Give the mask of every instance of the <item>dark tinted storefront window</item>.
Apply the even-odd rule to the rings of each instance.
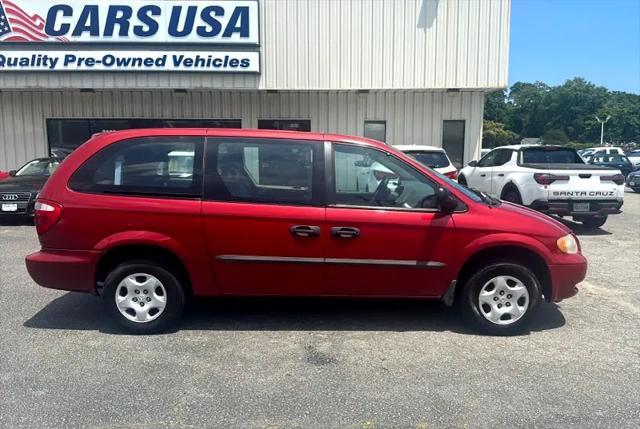
[[[129,129],[152,128],[241,128],[241,119],[235,119],[111,119],[47,119],[48,140],[50,153],[57,156],[65,156],[90,138],[93,134],[102,132]]]
[[[445,120],[443,123],[443,142],[442,146],[447,153],[453,165],[458,169],[463,168],[464,156],[465,132],[465,120]]]
[[[283,130],[292,131],[296,131],[311,132],[311,120],[258,120],[258,128],[260,129]]]
[[[364,137],[376,140],[383,142],[386,142],[386,121],[365,121],[364,126]]]

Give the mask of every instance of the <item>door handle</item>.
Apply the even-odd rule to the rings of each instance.
[[[343,238],[356,238],[360,236],[360,229],[352,227],[331,227],[331,233],[334,237]]]
[[[486,177],[486,174],[480,174],[480,177]]]
[[[320,235],[320,227],[316,226],[302,225],[295,225],[290,227],[290,233],[297,236],[304,237],[311,237]]]
[[[505,174],[502,173],[498,174],[498,177],[504,177],[504,175]]]

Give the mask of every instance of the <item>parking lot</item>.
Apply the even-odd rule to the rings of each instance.
[[[179,331],[165,335],[140,337],[120,335],[104,316],[98,297],[41,289],[30,280],[23,263],[24,256],[39,247],[33,226],[0,224],[0,427],[73,427],[144,428],[161,427],[332,428],[541,427],[640,427],[640,362],[640,194],[628,192],[622,216],[613,216],[601,230],[587,230],[573,223],[591,267],[577,297],[558,304],[543,304],[528,334],[509,338],[483,337],[470,332],[454,314],[437,302],[255,299],[211,300],[194,305]]]

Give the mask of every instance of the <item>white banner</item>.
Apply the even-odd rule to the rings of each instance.
[[[152,71],[215,72],[248,73],[259,73],[259,52],[235,52],[219,51],[215,52],[189,51],[77,51],[70,52],[58,51],[5,51],[0,54],[0,71],[108,71]]]
[[[65,1],[37,0],[0,0],[0,42],[147,43],[165,43],[248,45],[259,45],[259,33],[258,0],[131,0],[125,1],[103,0],[69,0]]]

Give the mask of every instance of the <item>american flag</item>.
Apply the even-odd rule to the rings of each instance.
[[[51,37],[44,32],[45,20],[40,16],[36,14],[30,15],[10,0],[0,0],[0,41],[32,42],[53,40],[62,41],[68,41],[68,39],[61,37]]]

